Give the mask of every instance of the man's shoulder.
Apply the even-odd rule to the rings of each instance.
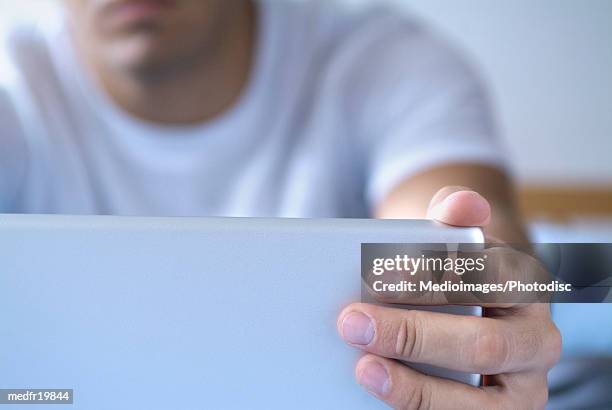
[[[470,63],[464,54],[453,44],[406,9],[396,5],[379,2],[369,2],[359,5],[343,0],[320,0],[294,1],[260,0],[274,5],[291,25],[287,28],[294,33],[288,38],[296,38],[304,50],[313,50],[315,64],[341,71],[344,78],[349,80],[350,75],[379,77],[383,75],[400,76],[406,79],[405,74],[409,73],[427,76],[431,69],[457,74],[468,71]]]
[[[375,36],[382,32],[387,32],[401,26],[404,31],[402,35],[408,35],[422,33],[422,27],[414,17],[403,9],[380,2],[371,2],[359,5],[345,0],[315,0],[299,1],[259,0],[264,4],[275,11],[279,17],[288,22],[292,31],[302,31],[302,39],[316,43],[319,47],[330,46],[338,46],[348,42],[359,41],[360,37],[365,38]]]
[[[311,34],[320,37],[316,44],[317,54],[311,60],[311,72],[319,73],[315,80],[322,82],[317,88],[323,97],[329,97],[345,118],[351,118],[350,125],[356,135],[362,133],[367,138],[384,130],[409,114],[420,115],[417,107],[430,107],[434,109],[464,98],[468,95],[484,96],[479,69],[466,55],[450,41],[416,17],[405,10],[392,5],[383,5],[379,2],[353,8],[346,6],[347,2],[313,0],[286,7],[302,8],[305,12],[300,13],[307,21],[304,25]]]

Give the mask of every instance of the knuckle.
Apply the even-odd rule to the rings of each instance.
[[[524,361],[530,363],[535,363],[539,361],[535,360],[538,356],[542,354],[542,351],[545,347],[544,338],[541,329],[537,328],[532,328],[523,330],[514,336],[514,342],[516,343],[516,347]]]
[[[432,392],[427,383],[422,383],[407,389],[404,393],[399,405],[395,408],[405,410],[429,410],[433,409],[432,405],[433,403],[432,399],[433,397]]]
[[[531,373],[527,375],[513,375],[513,381],[508,381],[511,386],[502,389],[498,402],[503,403],[503,409],[514,409],[519,408],[533,410],[544,410],[547,406],[549,395],[548,387],[547,372],[543,372]]]
[[[546,363],[548,368],[552,368],[559,360],[561,355],[562,347],[562,338],[561,334],[559,330],[555,324],[551,322],[550,325],[549,335],[548,336],[544,347],[546,352],[548,352],[548,359]]]
[[[529,409],[533,402],[525,403],[525,399],[521,397],[517,397],[504,389],[502,389],[496,393],[498,394],[491,395],[488,399],[488,404],[486,408],[496,410],[514,410],[518,408],[525,409]]]
[[[534,404],[534,410],[541,410],[545,409],[548,402],[548,389],[546,385],[544,388],[540,388],[536,394],[535,393]]]
[[[515,410],[520,407],[518,407],[518,403],[514,400],[504,399],[506,400],[502,400],[497,404],[493,407],[499,410]]]
[[[502,394],[485,392],[484,390],[480,390],[480,396],[478,401],[475,401],[473,408],[481,408],[489,410],[509,410],[505,403],[505,399]]]
[[[481,330],[477,336],[475,345],[473,362],[477,370],[483,373],[499,373],[508,359],[510,349],[508,340],[503,335],[498,332],[487,330]]]
[[[487,409],[496,410],[515,410],[515,407],[513,407],[508,403],[502,400],[498,400],[498,401],[490,403],[487,407]],[[515,405],[516,407],[516,402]]]
[[[398,357],[410,360],[418,360],[418,358],[422,356],[423,340],[423,318],[419,311],[410,311],[403,315],[397,330],[395,331],[394,342],[394,354]]]
[[[521,403],[522,408],[536,410],[541,410],[545,409],[548,402],[548,387],[546,373],[545,373],[540,377],[538,377],[538,381],[535,381],[533,386],[527,389],[521,389],[513,393],[511,402],[516,408],[516,403]]]

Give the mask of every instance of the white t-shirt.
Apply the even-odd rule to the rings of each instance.
[[[392,10],[346,11],[328,1],[312,2],[261,1],[256,60],[248,85],[237,103],[223,115],[198,126],[161,126],[134,118],[113,104],[77,59],[60,17],[45,16],[46,23],[16,27],[3,35],[0,79],[0,212],[141,215],[208,215],[310,217],[364,217],[402,178],[447,163],[479,163],[499,165],[502,160],[485,94],[477,76],[456,52],[413,20]]]

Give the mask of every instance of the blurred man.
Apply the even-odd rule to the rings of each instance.
[[[23,212],[141,215],[203,215],[329,217],[433,218],[452,225],[486,226],[487,233],[511,242],[525,240],[514,208],[486,98],[477,76],[455,51],[410,19],[382,9],[348,13],[326,2],[297,3],[276,1],[200,0],[65,0],[65,15],[45,17],[45,24],[11,31],[6,37],[0,105],[0,211]],[[547,398],[546,372],[559,357],[560,340],[546,304],[490,309],[486,318],[471,318],[456,327],[456,318],[434,313],[410,312],[358,304],[346,308],[339,319],[339,333],[349,344],[371,353],[357,363],[356,378],[371,393],[396,408],[542,408]],[[489,386],[481,389],[423,375],[387,358],[399,358],[492,375]]]

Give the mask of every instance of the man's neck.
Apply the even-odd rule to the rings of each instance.
[[[133,115],[144,120],[165,124],[191,124],[205,122],[221,114],[233,106],[239,98],[249,80],[254,51],[256,18],[253,4],[242,8],[242,14],[233,16],[233,21],[225,27],[220,35],[214,51],[195,61],[180,67],[169,68],[167,72],[151,78],[132,73],[115,70],[99,65],[95,68],[103,86],[116,104]]]

